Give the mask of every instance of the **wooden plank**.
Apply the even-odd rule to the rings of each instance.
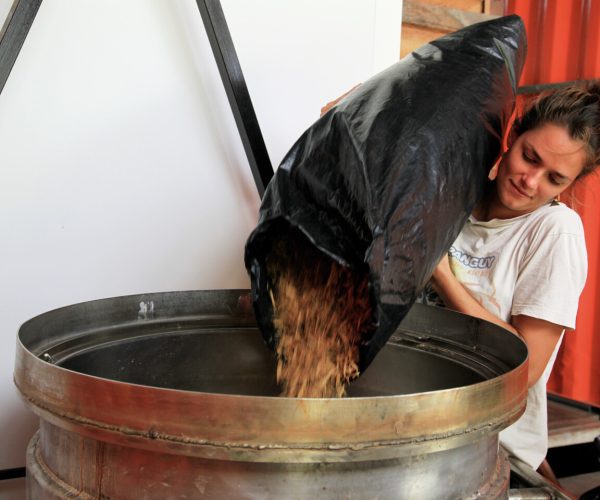
[[[554,401],[548,401],[548,439],[550,448],[591,442],[598,436],[600,436],[600,416],[595,413]]]
[[[484,4],[487,2],[483,0],[420,0],[419,3],[439,6],[449,8],[462,10],[471,12],[480,13],[484,12]],[[489,3],[489,0],[486,1]]]
[[[429,42],[447,33],[447,31],[436,30],[408,24],[403,24],[402,28],[401,45],[400,56],[401,58]]]
[[[595,472],[586,473],[568,477],[561,477],[560,482],[561,486],[575,496],[575,498],[579,498],[584,493],[600,485],[600,471],[593,471]]]
[[[501,16],[505,15],[505,0],[485,0],[484,2],[483,11],[485,14],[489,14]]]
[[[420,2],[416,0],[404,0],[403,5],[403,23],[406,23],[418,26],[446,31],[454,31],[478,22],[490,20],[500,17],[496,15],[465,11],[465,10],[449,8],[431,4]]]

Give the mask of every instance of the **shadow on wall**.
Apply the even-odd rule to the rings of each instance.
[[[0,500],[26,500],[25,483],[25,478],[19,478],[8,480],[0,481]]]
[[[25,404],[20,398],[20,394],[17,389],[13,386],[15,393],[18,397],[17,404],[11,405],[7,408],[0,411],[0,428],[4,430],[0,445],[0,469],[8,469],[24,467],[26,462],[26,446],[39,427],[39,419]],[[6,480],[0,481],[0,500],[25,498],[24,493],[22,497],[18,495],[21,487],[19,479],[14,480]]]

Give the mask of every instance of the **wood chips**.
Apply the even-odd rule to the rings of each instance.
[[[271,260],[268,267],[273,286],[270,291],[274,312],[274,325],[277,332],[277,380],[282,388],[282,396],[293,397],[324,398],[345,396],[347,383],[359,375],[358,363],[359,353],[358,349],[363,335],[370,327],[372,314],[368,294],[368,281],[366,273],[357,273],[319,254],[296,249],[292,252],[278,253],[279,257]]]

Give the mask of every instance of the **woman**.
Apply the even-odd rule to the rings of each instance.
[[[475,209],[459,236],[433,273],[431,285],[447,307],[497,324],[522,337],[529,349],[529,392],[526,412],[518,421],[500,434],[500,441],[507,451],[536,469],[544,460],[547,450],[547,429],[546,384],[564,332],[575,327],[578,300],[586,279],[587,258],[582,224],[578,214],[556,200],[563,191],[596,168],[600,162],[600,86],[597,82],[586,86],[570,87],[540,97],[513,125],[509,138],[509,147],[499,163],[487,195]]]

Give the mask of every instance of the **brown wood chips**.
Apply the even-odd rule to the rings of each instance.
[[[358,349],[362,336],[368,329],[371,322],[371,309],[368,296],[368,282],[366,273],[357,273],[332,261],[324,256],[295,249],[292,253],[279,251],[277,258],[271,260],[268,266],[273,285],[270,292],[274,310],[274,325],[277,332],[277,381],[282,385],[282,396],[295,397],[323,398],[344,396],[348,382],[358,376]]]

